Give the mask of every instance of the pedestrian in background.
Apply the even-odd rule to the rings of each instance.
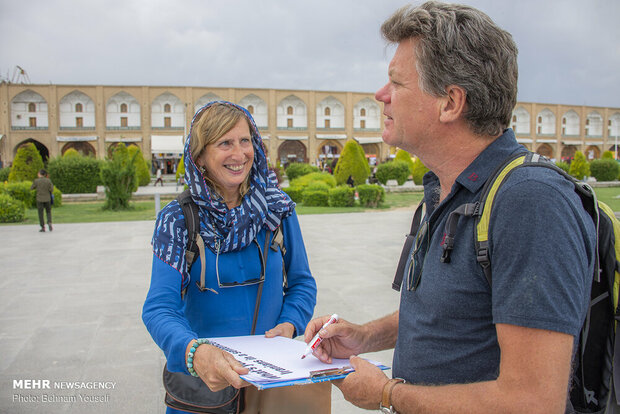
[[[31,189],[35,189],[36,193],[36,201],[40,225],[40,232],[45,232],[45,225],[43,211],[45,210],[47,216],[47,220],[49,231],[53,231],[52,223],[51,208],[52,204],[53,184],[47,176],[46,170],[42,169],[38,172],[38,178],[36,178],[31,186]]]

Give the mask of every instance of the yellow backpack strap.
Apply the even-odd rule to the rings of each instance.
[[[521,153],[511,157],[502,164],[486,182],[479,201],[480,205],[480,214],[476,217],[475,234],[475,243],[477,260],[484,272],[486,278],[490,285],[492,284],[488,237],[488,231],[492,207],[494,200],[499,188],[513,169],[527,162],[538,162],[539,155],[531,153]]]

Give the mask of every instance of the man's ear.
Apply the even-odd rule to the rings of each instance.
[[[442,101],[440,109],[440,121],[447,123],[456,121],[462,116],[466,108],[466,92],[462,87],[454,85],[450,85],[446,87],[446,95],[442,97]]]

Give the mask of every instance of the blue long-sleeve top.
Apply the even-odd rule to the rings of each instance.
[[[173,372],[187,372],[185,357],[186,347],[193,338],[245,335],[250,334],[258,288],[258,284],[236,287],[219,287],[216,268],[216,254],[206,248],[206,287],[215,290],[217,294],[209,290],[201,292],[196,283],[200,278],[200,257],[190,269],[189,280],[185,282],[183,272],[154,254],[150,287],[143,308],[142,318],[147,329],[156,343],[163,351],[167,359],[168,369]],[[296,333],[301,334],[312,316],[316,302],[316,284],[311,274],[297,215],[293,213],[282,221],[285,251],[284,260],[288,282],[287,287],[283,287],[282,256],[280,250],[269,249],[259,314],[255,333],[260,334],[282,322],[289,322],[295,327]],[[257,243],[252,243],[238,251],[220,254],[217,258],[220,282],[244,281],[257,278],[262,274],[259,250],[264,250],[266,229],[262,228],[256,238]],[[181,286],[188,286],[186,295],[181,299]]]

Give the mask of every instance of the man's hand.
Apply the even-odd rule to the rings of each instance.
[[[219,391],[231,385],[237,389],[251,385],[239,377],[241,375],[246,374],[250,371],[246,368],[229,353],[209,344],[202,344],[195,350],[193,362],[195,371],[205,383],[211,391]],[[192,342],[188,346],[188,351],[191,346]]]
[[[365,337],[365,332],[362,326],[351,323],[345,320],[341,319],[330,325],[326,329],[321,329],[324,324],[329,320],[330,316],[323,316],[310,321],[305,330],[304,339],[306,343],[310,342],[316,333],[320,330],[319,334],[322,339],[320,346],[314,351],[314,355],[323,362],[327,363],[331,363],[332,357],[339,358],[348,358],[363,352],[363,348]]]
[[[265,332],[265,337],[272,338],[277,336],[281,336],[289,338],[292,338],[295,331],[295,327],[289,322],[285,322],[275,326],[275,327]]]
[[[345,399],[360,408],[378,410],[381,401],[383,389],[389,379],[379,368],[365,360],[356,356],[350,357],[351,366],[356,370],[342,380],[334,381],[334,383],[342,392]]]

